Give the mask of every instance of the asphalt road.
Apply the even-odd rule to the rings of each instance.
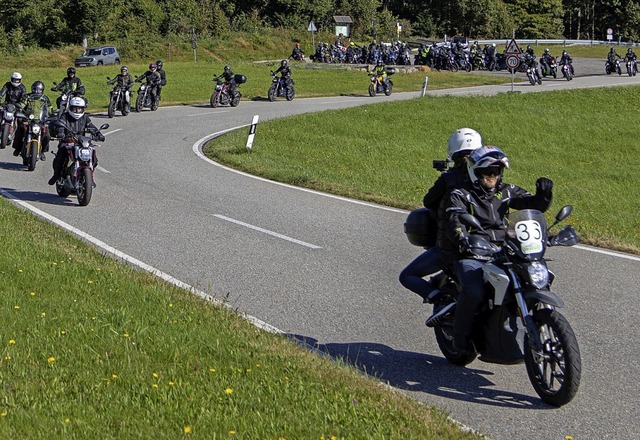
[[[636,316],[640,258],[607,253],[584,247],[551,250],[548,254],[556,260],[549,264],[557,276],[555,287],[567,304],[563,311],[575,330],[581,348],[583,367],[581,387],[575,400],[559,410],[542,403],[530,385],[523,365],[506,367],[476,361],[466,368],[450,366],[438,351],[433,334],[423,324],[430,310],[396,281],[400,270],[421,251],[407,242],[402,227],[406,212],[272,183],[214,165],[197,154],[202,142],[213,133],[250,123],[256,113],[264,120],[293,114],[418,97],[419,92],[369,98],[364,85],[362,97],[347,97],[243,102],[236,108],[213,109],[206,105],[165,108],[108,120],[105,115],[94,115],[94,123],[110,122],[107,138],[99,152],[100,167],[96,172],[97,187],[89,207],[78,207],[75,198],[61,199],[46,182],[51,174],[51,155],[32,172],[27,172],[9,150],[0,151],[0,189],[5,196],[16,198],[163,272],[229,302],[231,306],[351,362],[416,399],[449,410],[453,418],[496,439],[559,439],[571,434],[575,439],[631,438],[640,434],[639,329]],[[515,91],[540,91],[571,87],[640,84],[640,78],[594,76],[545,81],[542,86],[514,84]],[[431,93],[489,94],[509,91],[511,84]],[[260,148],[260,127],[253,148]]]

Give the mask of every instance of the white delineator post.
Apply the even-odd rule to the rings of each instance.
[[[252,120],[252,124],[251,125],[247,142],[246,147],[249,150],[251,150],[253,143],[255,135],[257,124],[259,119],[259,115],[255,115]]]

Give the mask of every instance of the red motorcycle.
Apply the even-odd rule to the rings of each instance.
[[[219,105],[228,105],[235,107],[240,103],[241,93],[235,90],[231,96],[230,89],[230,83],[222,81],[220,77],[215,77],[212,81],[216,81],[216,85],[212,95],[211,94],[210,103],[211,107],[215,108]],[[246,77],[243,75],[235,75],[234,79],[237,86],[246,82]]]

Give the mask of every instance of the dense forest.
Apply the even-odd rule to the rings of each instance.
[[[0,51],[11,51],[30,46],[48,48],[81,43],[85,37],[91,43],[134,41],[139,42],[172,38],[189,39],[194,33],[200,38],[214,38],[234,32],[264,33],[273,28],[283,28],[304,33],[312,19],[319,31],[332,32],[334,15],[346,15],[352,17],[351,36],[362,41],[372,38],[391,39],[395,37],[398,23],[402,26],[402,39],[418,37],[441,38],[445,35],[463,35],[472,38],[559,38],[606,39],[607,28],[614,29],[614,40],[635,41],[640,40],[640,0],[447,0],[169,0],[4,0],[0,16]]]

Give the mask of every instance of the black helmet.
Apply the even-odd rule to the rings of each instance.
[[[630,46],[627,50],[627,53],[631,53],[632,52],[632,48]]]
[[[228,65],[224,67],[224,73],[229,73],[231,70],[230,66]]]
[[[36,81],[32,84],[31,89],[32,93],[38,96],[39,97],[43,94],[44,90],[44,84],[40,81]]]
[[[157,68],[160,69],[163,67],[163,62],[161,60],[157,60],[155,64],[156,64]]]
[[[76,73],[76,68],[74,67],[69,67],[67,70],[67,75],[75,75]]]
[[[283,59],[280,64],[281,64],[282,67],[286,67],[288,63],[286,59]]]
[[[149,65],[149,70],[156,70],[157,68],[157,64],[153,63],[152,63],[150,64]]]

